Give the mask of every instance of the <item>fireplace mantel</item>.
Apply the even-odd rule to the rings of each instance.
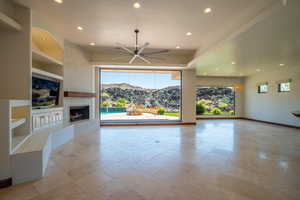
[[[80,98],[94,98],[96,97],[96,93],[89,92],[85,92],[69,91],[65,91],[64,93],[64,97]]]

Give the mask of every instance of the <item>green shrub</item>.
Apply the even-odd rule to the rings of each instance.
[[[229,113],[231,115],[235,115],[235,111],[234,110],[230,110]]]
[[[219,115],[223,113],[222,112],[219,108],[216,107],[212,109],[211,112],[212,113],[215,115]]]
[[[126,102],[128,101],[124,98],[119,98],[117,101],[117,103],[124,104],[128,103]]]
[[[197,104],[201,104],[205,106],[208,105],[212,104],[212,101],[208,99],[202,99],[198,101]]]
[[[165,111],[165,109],[164,108],[160,108],[157,110],[157,114],[160,115],[164,115]]]
[[[202,104],[198,104],[200,103],[196,104],[196,113],[197,115],[201,115],[205,113],[206,111],[205,106]]]
[[[219,107],[224,108],[228,107],[228,104],[227,104],[223,102],[219,102],[218,105]]]
[[[108,107],[111,105],[110,102],[106,101],[105,100],[102,104],[102,106],[107,108]]]
[[[125,106],[125,104],[120,102],[116,102],[115,107],[120,108],[124,108]]]

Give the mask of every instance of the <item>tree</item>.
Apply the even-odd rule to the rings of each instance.
[[[105,107],[107,110],[108,113],[108,108],[111,104],[109,103],[111,102],[105,101],[102,103],[103,107]]]
[[[201,115],[205,113],[206,111],[206,109],[204,105],[200,103],[197,103],[196,106],[196,113],[197,115]]]
[[[102,101],[107,101],[105,100],[109,99],[109,97],[110,97],[108,93],[104,92],[102,94],[101,92],[101,97]]]

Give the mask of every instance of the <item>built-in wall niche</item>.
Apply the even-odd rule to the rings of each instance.
[[[26,104],[28,105],[16,106],[12,106],[11,109],[11,152],[13,152],[30,134],[30,113],[31,109],[30,105]]]
[[[30,129],[31,123],[30,117],[31,113],[31,102],[28,100],[0,100],[0,127],[1,131],[0,138],[0,144],[1,148],[6,147],[8,149],[1,149],[1,151],[5,151],[9,154],[13,153],[30,135],[31,133]]]
[[[32,46],[33,52],[35,57],[38,58],[38,56],[41,56],[40,60],[38,61],[43,62],[51,62],[52,59],[53,64],[57,64],[59,65],[63,63],[63,61],[64,55],[62,46],[58,41],[52,34],[47,31],[40,28],[34,27],[32,29]]]

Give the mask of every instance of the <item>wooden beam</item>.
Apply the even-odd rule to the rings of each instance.
[[[69,91],[65,91],[64,93],[64,97],[80,98],[92,98],[96,97],[96,93],[87,92],[83,92]]]

